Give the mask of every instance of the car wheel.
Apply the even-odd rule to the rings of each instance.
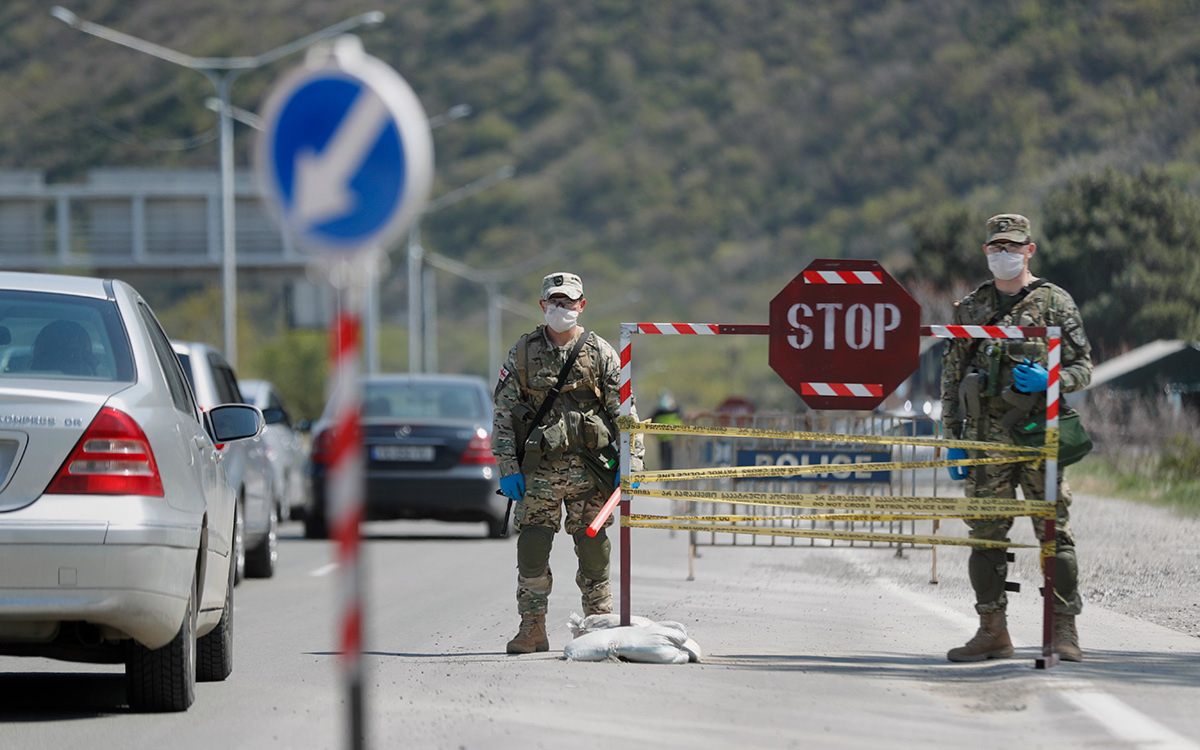
[[[243,503],[240,492],[235,507],[233,548],[234,566],[235,573],[234,577],[235,585],[240,584],[245,577],[246,561],[246,553],[244,529],[244,520]]]
[[[235,566],[231,558],[228,567],[228,575],[227,590],[220,620],[214,630],[197,640],[197,680],[202,682],[221,681],[227,678],[232,671],[233,665],[233,597]]]
[[[270,507],[267,532],[257,545],[246,553],[245,573],[247,577],[256,578],[269,578],[273,576],[277,559],[277,529],[279,516],[277,504],[272,500]]]
[[[197,597],[193,581],[182,624],[178,633],[171,642],[159,649],[149,649],[135,642],[130,644],[126,659],[126,677],[127,699],[131,709],[140,712],[174,712],[186,710],[194,701],[197,669],[196,604]]]
[[[494,518],[487,521],[488,527],[488,534],[489,538],[498,539],[509,538],[511,531],[511,524],[504,524],[505,518],[494,519]]]
[[[324,507],[315,502],[306,511],[304,515],[305,537],[308,539],[325,539],[328,535],[328,530]]]

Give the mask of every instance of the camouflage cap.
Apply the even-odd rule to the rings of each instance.
[[[543,278],[541,298],[545,300],[556,294],[565,295],[573,300],[577,300],[583,297],[583,285],[579,276],[570,273],[560,272],[547,275]]]
[[[1031,240],[1029,219],[1021,215],[1015,214],[1000,214],[989,219],[986,224],[987,236],[984,244],[989,244],[997,240],[1006,240],[1021,243],[1027,243]]]

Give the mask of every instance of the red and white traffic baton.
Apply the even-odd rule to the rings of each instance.
[[[621,486],[617,486],[597,515],[590,525],[586,528],[586,534],[590,537],[595,537],[622,498]]]

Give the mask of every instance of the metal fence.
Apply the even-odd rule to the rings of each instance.
[[[772,479],[748,478],[695,479],[669,483],[673,489],[806,494],[900,496],[937,495],[938,473],[931,469],[893,469],[886,471],[855,471],[855,464],[880,461],[909,462],[933,460],[935,448],[926,446],[898,445],[867,445],[843,441],[805,441],[759,438],[679,435],[673,438],[674,469],[734,466],[793,465],[829,464],[829,473]],[[802,413],[710,414],[689,415],[688,423],[705,427],[737,427],[767,430],[898,437],[938,437],[938,422],[926,416],[896,416],[876,413],[811,411]],[[850,521],[806,520],[797,516],[851,512],[834,509],[808,509],[711,502],[672,501],[672,516],[748,515],[768,518],[741,524],[772,528],[878,532],[915,534],[917,521]],[[689,531],[691,546],[852,546],[915,547],[913,543],[841,540],[700,531]]]

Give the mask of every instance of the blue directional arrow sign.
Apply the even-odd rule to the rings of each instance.
[[[408,84],[385,63],[352,48],[349,53],[331,55],[322,65],[302,67],[282,79],[267,99],[257,161],[259,178],[273,211],[298,243],[310,251],[339,254],[383,247],[401,234],[422,209],[427,198],[432,174],[432,149],[427,116]]]

